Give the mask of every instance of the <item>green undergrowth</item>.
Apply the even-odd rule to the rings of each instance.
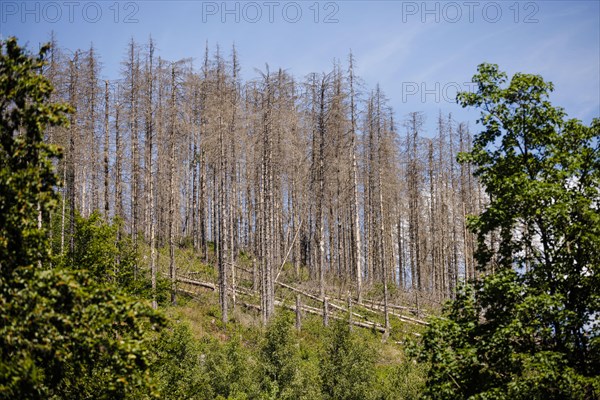
[[[276,297],[283,301],[270,322],[263,327],[259,310],[243,304],[260,305],[258,294],[238,294],[236,303],[230,296],[229,322],[223,324],[217,291],[179,283],[175,305],[170,302],[171,283],[168,276],[169,248],[165,246],[157,249],[156,258],[159,273],[155,295],[161,313],[165,315],[166,325],[162,330],[146,333],[148,387],[153,389],[133,389],[124,398],[148,398],[152,396],[167,399],[415,399],[424,387],[425,369],[407,357],[404,348],[422,332],[420,327],[405,323],[391,316],[391,335],[384,342],[381,332],[373,328],[349,327],[348,312],[331,311],[329,327],[324,327],[322,315],[302,313],[301,330],[295,328],[295,313],[287,308],[295,305],[296,293],[280,286],[276,286]],[[137,242],[137,252],[131,238],[119,232],[123,223],[117,220],[106,224],[96,212],[87,218],[76,216],[75,253],[59,253],[61,239],[57,234],[53,238],[56,265],[75,265],[98,280],[148,305],[153,297],[150,276],[150,248],[140,236]],[[179,275],[216,284],[216,270],[201,253],[189,247],[177,245],[174,255]],[[300,268],[301,279],[297,279],[294,264],[285,263],[279,279],[299,288],[310,287],[308,269]],[[384,325],[383,315],[354,304],[352,310],[362,317],[353,316],[352,320]],[[252,270],[253,262],[251,254],[239,253],[236,263],[248,271]],[[252,290],[252,275],[240,273],[236,285]],[[322,303],[303,296],[303,304],[322,311]],[[347,307],[341,299],[331,298],[331,304]],[[55,224],[59,224],[61,216],[55,215]]]
[[[208,290],[203,296],[194,297],[180,296],[177,305],[164,309],[172,326],[158,341],[157,349],[169,348],[169,353],[180,353],[178,358],[167,357],[167,362],[190,363],[187,368],[196,374],[187,378],[195,381],[187,384],[190,388],[203,387],[203,397],[196,393],[190,398],[249,399],[405,399],[417,398],[423,387],[425,372],[423,366],[409,360],[404,351],[404,345],[390,340],[384,343],[380,333],[369,329],[349,328],[346,321],[334,321],[324,328],[321,317],[312,315],[304,316],[300,331],[295,328],[293,312],[279,309],[267,326],[261,326],[256,312],[237,307],[233,310],[231,320],[226,325],[221,322],[217,296]],[[172,382],[166,380],[162,389],[170,391]]]
[[[176,304],[163,307],[171,326],[152,345],[158,352],[156,373],[159,378],[159,388],[164,398],[235,399],[407,399],[418,398],[423,389],[426,369],[409,358],[405,352],[406,345],[417,337],[422,329],[391,317],[391,335],[384,341],[380,331],[348,325],[348,313],[337,313],[338,319],[332,318],[326,328],[321,315],[303,313],[299,331],[295,325],[295,313],[283,307],[277,307],[274,317],[266,326],[262,325],[260,312],[253,308],[246,308],[242,303],[261,304],[258,296],[242,296],[235,305],[230,299],[229,322],[222,322],[217,292],[204,288],[194,289],[193,294],[178,292]],[[204,258],[196,255],[193,250],[176,248],[176,260],[186,260],[186,275],[208,280],[214,276],[213,266],[204,263]],[[384,323],[382,314],[355,306],[352,310],[373,322]],[[275,294],[289,306],[295,305],[295,294],[278,286]],[[281,277],[287,282],[293,283],[294,266],[286,262]],[[239,257],[241,266],[252,269],[251,255],[241,253]],[[170,362],[178,365],[170,367],[178,376],[176,383],[167,371]],[[304,304],[317,308],[323,306],[314,300],[304,299]],[[252,288],[251,283],[240,279],[238,285]],[[161,254],[169,255],[163,248]]]

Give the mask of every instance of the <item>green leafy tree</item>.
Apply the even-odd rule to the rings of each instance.
[[[325,341],[320,364],[323,398],[339,400],[358,400],[371,399],[375,397],[374,383],[375,379],[375,351],[357,337],[352,334],[346,321],[336,320],[331,327]]]
[[[105,222],[98,212],[94,212],[87,218],[76,216],[74,240],[75,244],[73,253],[55,257],[57,264],[61,264],[68,268],[72,266],[78,270],[85,270],[98,282],[109,285],[123,292],[136,297],[151,300],[153,299],[151,279],[148,273],[139,273],[136,280],[134,276],[135,265],[139,263],[138,256],[130,236],[118,232],[122,229],[122,222],[121,218],[116,218],[110,223]],[[162,278],[157,278],[157,285],[156,298],[159,304],[168,303],[169,299],[171,284],[169,280]]]
[[[148,331],[160,327],[165,320],[147,305],[133,300],[94,280],[86,272],[49,268],[49,245],[45,228],[41,221],[56,204],[55,187],[58,181],[53,171],[52,158],[59,154],[58,149],[43,143],[45,127],[64,124],[69,107],[50,103],[51,84],[40,74],[48,46],[42,47],[38,56],[31,56],[18,45],[14,37],[0,43],[0,398],[13,399],[97,398],[108,399],[149,396],[154,392],[148,371],[149,357],[145,339]]]
[[[194,339],[188,326],[181,322],[173,322],[152,342],[154,360],[151,369],[152,373],[157,379],[157,384],[161,399],[214,399],[214,395],[209,383],[207,375],[202,368],[200,346]]]
[[[270,322],[266,331],[264,341],[260,350],[263,372],[263,387],[265,392],[270,393],[276,398],[282,397],[281,395],[291,384],[294,379],[298,358],[296,348],[294,347],[291,329],[292,324],[289,313],[282,313]]]
[[[51,160],[59,155],[58,147],[43,143],[44,132],[47,126],[54,126],[66,123],[65,115],[70,109],[66,105],[50,104],[49,99],[52,88],[49,82],[40,74],[43,63],[43,57],[49,47],[43,47],[38,58],[31,57],[17,44],[16,39],[12,38],[0,43],[0,267],[1,279],[7,283],[16,270],[46,261],[49,255],[45,231],[38,226],[38,215],[45,215],[55,204],[57,198],[53,189],[57,184]]]
[[[599,277],[600,255],[600,120],[595,118],[589,127],[576,120],[567,120],[563,109],[551,106],[548,97],[554,86],[537,75],[515,74],[507,85],[507,76],[495,65],[481,64],[473,80],[479,87],[475,93],[459,93],[458,100],[463,107],[474,106],[482,110],[480,122],[485,129],[475,137],[472,152],[460,155],[460,161],[472,163],[490,201],[482,215],[470,217],[469,224],[478,237],[477,259],[481,277],[473,286],[464,286],[444,312],[444,317],[433,320],[424,337],[421,359],[430,363],[426,394],[429,398],[452,399],[592,399],[600,397],[600,281]]]
[[[259,372],[262,377],[260,399],[307,400],[321,398],[319,377],[316,359],[311,357],[307,354],[301,354],[299,339],[292,330],[292,314],[284,311],[275,316],[269,323],[259,350],[259,357],[260,365]]]
[[[259,389],[256,364],[254,359],[246,348],[243,348],[239,338],[235,337],[230,339],[227,343],[222,344],[215,340],[210,342],[205,348],[203,365],[214,395],[219,399],[241,399],[254,398],[258,395]]]
[[[73,254],[68,254],[64,260],[66,265],[73,265],[78,269],[86,270],[98,281],[112,284],[118,287],[129,289],[134,284],[133,273],[135,264],[138,259],[129,236],[117,234],[122,227],[121,221],[117,219],[111,224],[104,222],[100,214],[96,211],[87,218],[76,216],[74,243],[75,242]]]

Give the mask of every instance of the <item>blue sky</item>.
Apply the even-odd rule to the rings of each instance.
[[[271,69],[282,67],[300,79],[310,72],[329,71],[335,58],[345,63],[351,48],[356,60],[357,72],[364,81],[366,90],[373,89],[378,82],[388,98],[398,120],[402,120],[409,111],[425,111],[428,120],[427,129],[432,133],[438,112],[452,113],[457,119],[471,121],[472,128],[478,113],[472,110],[463,110],[453,102],[456,89],[470,89],[469,81],[480,62],[494,62],[511,75],[516,72],[538,73],[555,84],[553,104],[563,106],[569,115],[589,123],[593,117],[600,117],[600,1],[346,1],[98,1],[0,1],[0,36],[14,35],[34,48],[46,40],[53,29],[61,46],[72,50],[89,48],[92,41],[102,58],[104,78],[116,78],[130,38],[143,43],[152,35],[163,58],[174,60],[192,57],[199,65],[207,40],[211,50],[218,43],[227,55],[234,43],[239,53],[243,78],[250,79],[256,76],[255,68],[263,69],[267,62]]]

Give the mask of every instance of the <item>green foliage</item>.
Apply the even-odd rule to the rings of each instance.
[[[383,400],[413,400],[420,399],[425,387],[425,365],[419,364],[413,360],[412,362],[406,361],[400,361],[396,364],[385,368],[378,374],[376,398]]]
[[[319,398],[319,376],[313,360],[301,357],[299,349],[295,344],[296,340],[292,331],[292,314],[284,312],[276,316],[269,324],[260,351],[263,380],[263,397],[271,399],[304,399]]]
[[[216,341],[210,341],[205,349],[204,362],[204,367],[215,396],[227,399],[240,399],[255,398],[258,394],[259,390],[256,361],[247,350],[241,344],[238,338],[233,338],[229,342],[222,344]]]
[[[148,366],[148,352],[144,345],[146,333],[160,326],[162,318],[145,305],[115,293],[110,288],[97,285],[88,275],[58,270],[40,270],[29,268],[19,272],[21,282],[10,289],[11,300],[2,297],[2,361],[0,365],[0,398],[79,398],[87,395],[97,398],[126,398],[130,393],[151,388],[150,380],[146,370]]]
[[[13,271],[19,267],[32,265],[39,261],[44,261],[48,256],[47,244],[44,231],[38,228],[38,214],[45,215],[57,200],[53,189],[57,182],[50,159],[59,155],[58,149],[43,143],[43,137],[46,127],[66,123],[65,113],[70,109],[66,106],[48,103],[52,89],[50,83],[40,74],[43,63],[43,58],[49,47],[43,46],[38,57],[31,57],[19,46],[14,38],[0,42],[0,118],[0,269],[3,280],[8,279]]]
[[[279,388],[284,388],[292,381],[295,367],[294,363],[295,353],[291,329],[291,319],[289,313],[282,313],[271,321],[265,334],[265,339],[261,351],[261,358],[263,363],[265,379],[271,382],[276,383]]]
[[[161,399],[210,399],[214,397],[207,375],[202,368],[201,360],[202,356],[198,342],[194,340],[187,325],[177,322],[172,324],[164,330],[158,338],[152,342],[150,346],[154,354],[151,372],[156,379]]]
[[[16,39],[10,38],[0,45],[0,195],[0,399],[55,399],[85,398],[112,399],[153,395],[151,379],[148,373],[149,357],[145,343],[147,334],[163,325],[164,319],[149,307],[97,282],[89,275],[81,271],[59,269],[43,269],[49,265],[49,247],[44,226],[40,224],[39,217],[46,217],[56,202],[54,190],[57,180],[52,167],[52,158],[58,154],[56,149],[43,143],[43,134],[46,127],[64,123],[68,107],[47,103],[52,89],[48,81],[40,75],[44,55],[48,48],[44,46],[37,57],[31,57],[17,45]]]
[[[336,320],[328,332],[324,345],[320,364],[323,398],[339,400],[361,400],[374,398],[375,370],[374,366],[376,353],[368,344],[352,334],[346,322]]]
[[[98,212],[94,212],[88,219],[77,216],[76,221],[74,253],[67,256],[65,262],[74,266],[78,269],[87,270],[97,281],[112,284],[117,287],[130,288],[133,284],[134,276],[134,269],[138,261],[131,239],[127,236],[118,234],[123,222],[117,220],[110,224],[104,222]]]
[[[75,233],[74,238],[75,244],[73,254],[67,254],[63,257],[55,257],[59,264],[79,270],[88,271],[95,280],[111,286],[133,296],[150,300],[152,299],[152,288],[149,274],[140,272],[135,276],[135,269],[141,270],[139,257],[135,250],[131,237],[122,233],[123,223],[121,219],[116,218],[110,223],[105,222],[98,212],[94,212],[87,218],[76,216]],[[169,279],[159,276],[157,280],[156,299],[160,305],[170,302],[171,283]]]
[[[524,284],[515,271],[507,269],[490,276],[477,285],[477,293],[470,285],[460,290],[456,300],[445,309],[445,317],[433,320],[423,339],[424,347],[420,357],[431,364],[427,385],[428,393],[431,398],[449,399],[462,398],[549,398],[554,399],[575,398],[588,399],[598,375],[587,377],[568,364],[565,354],[553,349],[555,341],[554,321],[560,321],[562,304],[547,294],[536,294]]]
[[[480,121],[486,129],[475,137],[472,152],[460,155],[460,161],[473,163],[489,198],[489,204],[481,215],[470,217],[469,224],[478,237],[477,261],[484,278],[460,290],[455,301],[447,307],[442,318],[434,319],[424,337],[419,359],[430,364],[426,393],[429,398],[452,399],[470,398],[477,399],[587,399],[600,397],[600,361],[598,343],[600,328],[597,319],[600,314],[600,283],[598,273],[600,262],[600,167],[600,120],[595,119],[588,128],[576,120],[566,120],[562,109],[553,107],[547,99],[553,85],[536,75],[516,74],[505,89],[506,77],[495,65],[483,64],[473,79],[478,85],[478,92],[458,94],[462,106],[477,106],[483,110]],[[489,235],[494,232],[498,234],[499,243],[491,243]]]

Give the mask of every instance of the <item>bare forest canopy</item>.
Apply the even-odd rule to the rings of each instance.
[[[64,51],[54,42],[44,72],[55,88],[52,100],[69,103],[75,111],[69,116],[70,127],[53,128],[47,131],[47,141],[62,146],[65,155],[56,168],[64,180],[62,213],[72,213],[61,220],[63,236],[78,210],[85,218],[97,209],[108,219],[117,216],[123,219],[128,234],[150,246],[152,254],[140,268],[156,275],[155,248],[174,247],[187,241],[208,258],[210,245],[216,248],[222,308],[226,310],[229,269],[241,252],[250,253],[261,276],[263,318],[268,319],[274,310],[273,284],[281,264],[291,263],[298,277],[306,269],[321,297],[327,296],[328,283],[338,282],[360,301],[364,288],[383,283],[387,299],[388,284],[401,293],[418,293],[423,298],[438,302],[452,296],[459,281],[475,276],[474,237],[466,228],[466,215],[479,213],[485,200],[469,165],[456,162],[458,152],[469,151],[472,139],[466,123],[454,121],[451,115],[437,115],[437,133],[424,135],[424,114],[412,111],[397,119],[381,88],[366,89],[354,72],[352,55],[325,72],[295,78],[282,69],[257,71],[256,77],[243,82],[235,48],[227,54],[218,47],[211,53],[207,47],[202,61],[194,65],[191,60],[162,60],[152,40],[142,45],[132,40],[124,54],[120,79],[101,81],[101,56],[93,50]]]

